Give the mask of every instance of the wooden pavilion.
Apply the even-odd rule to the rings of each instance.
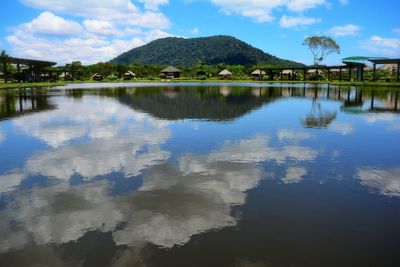
[[[124,80],[130,80],[136,77],[136,74],[131,71],[128,71],[124,73]]]
[[[96,81],[100,81],[103,80],[103,76],[101,74],[97,73],[95,73],[92,77],[92,79]]]
[[[177,78],[181,77],[180,76],[181,71],[173,66],[170,66],[161,71],[161,74],[165,75],[165,78],[170,79]]]
[[[222,79],[226,79],[231,77],[232,75],[232,74],[229,70],[225,69],[223,70],[219,73],[219,75]]]
[[[2,70],[5,82],[16,79],[19,82],[39,82],[46,78],[46,74],[50,76],[52,71],[46,70],[46,68],[56,65],[56,63],[54,62],[37,60],[29,59],[18,58],[9,56],[0,56],[0,63],[2,67]],[[13,75],[7,71],[7,64],[11,64],[16,65],[17,73]]]
[[[376,65],[381,64],[395,64],[397,65],[396,76],[396,81],[399,82],[400,80],[400,58],[370,58],[369,61],[373,63],[373,81],[376,81]]]

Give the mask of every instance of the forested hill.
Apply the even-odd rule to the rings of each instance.
[[[231,36],[215,36],[211,37],[207,37],[187,39],[183,38],[170,37],[156,40],[146,45],[130,50],[111,60],[112,63],[132,64],[132,63],[182,66],[186,67],[193,66],[201,62],[207,65],[212,65],[222,63],[230,65],[245,65],[268,64],[280,66],[302,66],[302,64],[288,60],[284,60],[266,53],[259,49],[255,48],[250,45]]]

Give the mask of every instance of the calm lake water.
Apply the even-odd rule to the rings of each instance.
[[[0,91],[0,266],[9,267],[44,266],[83,267],[180,266],[291,267],[400,266],[400,89],[359,89],[352,87],[317,86],[311,85],[205,84],[116,84],[114,88],[89,88],[102,85],[89,84],[55,88],[47,90]]]

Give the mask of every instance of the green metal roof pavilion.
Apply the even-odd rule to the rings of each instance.
[[[379,64],[397,64],[397,76],[396,81],[399,82],[400,80],[400,58],[395,58],[375,57],[374,57],[352,56],[354,57],[349,57],[342,59],[342,62],[350,66],[352,65],[356,67],[357,67],[358,76],[359,80],[363,80],[363,71],[364,61],[369,61],[373,63],[373,81],[377,80],[376,79],[376,65]]]

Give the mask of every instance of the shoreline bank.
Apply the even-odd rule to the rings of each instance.
[[[323,85],[346,86],[373,87],[400,87],[400,82],[372,82],[368,81],[364,82],[342,81],[343,82],[335,81],[265,81],[243,80],[197,80],[191,79],[161,80],[156,80],[139,79],[135,80],[129,80],[99,81],[101,82],[89,80],[85,81],[78,81],[70,82],[66,81],[58,82],[50,82],[28,83],[0,83],[0,90],[5,89],[14,89],[36,87],[47,87],[64,86],[72,84],[105,84],[122,83],[126,84],[147,83],[151,84],[156,83],[173,83],[171,84],[180,83],[236,83],[240,84],[243,83],[266,84],[308,84]]]

